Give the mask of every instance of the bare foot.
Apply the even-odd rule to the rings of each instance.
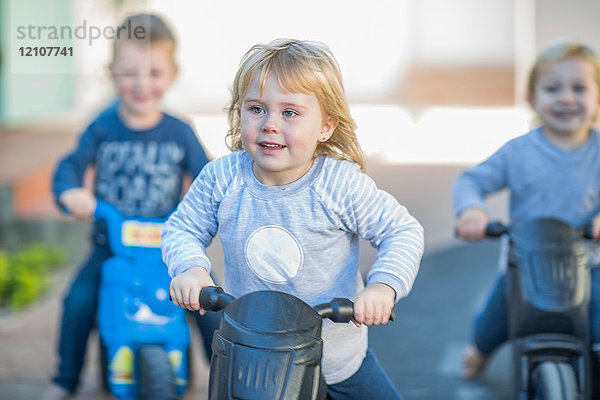
[[[53,383],[43,395],[42,400],[67,400],[72,398],[71,393],[62,387],[54,384]]]
[[[489,359],[489,355],[482,354],[475,346],[469,345],[465,350],[463,354],[462,369],[462,376],[466,379],[470,380],[479,378],[479,377],[484,371],[487,365]]]

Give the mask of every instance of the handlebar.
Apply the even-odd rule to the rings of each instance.
[[[490,238],[494,238],[502,236],[502,235],[510,233],[510,226],[506,225],[501,222],[497,221],[492,221],[487,224],[484,233],[486,237]],[[454,235],[456,238],[460,238],[458,233],[458,229],[455,227],[454,231]]]
[[[331,302],[327,303],[320,304],[314,307],[315,311],[323,318],[328,318],[334,322],[348,322],[352,321],[354,313],[353,305],[352,301],[346,298],[334,298]]]
[[[492,238],[499,237],[505,234],[509,234],[511,231],[511,226],[503,224],[502,222],[492,221],[486,225],[485,236]],[[580,227],[581,237],[585,239],[593,239],[593,228],[591,224],[587,224],[581,228]]]
[[[488,237],[499,237],[510,232],[510,226],[509,226],[497,221],[493,221],[493,222],[488,223],[485,230],[485,235]]]
[[[593,232],[593,227],[591,223],[590,224],[586,224],[583,229],[583,238],[588,239],[594,239]]]
[[[199,301],[202,308],[208,311],[214,311],[212,312],[223,310],[228,304],[232,303],[236,299],[232,295],[228,294],[220,287],[213,286],[209,286],[202,289],[200,293]]]
[[[354,305],[352,301],[346,298],[334,298],[331,302],[319,304],[313,308],[322,318],[327,318],[335,322],[349,322],[353,320],[354,310]],[[224,309],[229,304],[235,301],[235,297],[226,293],[221,287],[211,286],[201,289],[199,300],[201,307],[206,310],[216,312]],[[395,311],[393,309],[388,320],[393,321],[395,316]]]
[[[354,305],[352,301],[346,298],[334,298],[331,302],[320,304],[314,307],[315,311],[323,318],[328,318],[334,322],[349,322],[353,320],[354,310]],[[394,321],[395,317],[395,308],[392,308],[389,317],[389,321]]]

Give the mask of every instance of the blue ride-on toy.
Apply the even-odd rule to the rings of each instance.
[[[189,373],[188,358],[190,339],[185,310],[174,305],[169,299],[170,277],[162,260],[160,245],[160,231],[166,219],[125,217],[111,204],[98,200],[94,218],[105,221],[108,235],[108,240],[113,256],[103,264],[98,313],[98,323],[104,379],[111,393],[120,400],[140,399],[149,400],[176,399],[186,391]]]

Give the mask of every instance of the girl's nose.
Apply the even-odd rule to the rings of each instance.
[[[277,117],[273,115],[266,115],[264,121],[262,128],[263,133],[278,133],[279,131]]]

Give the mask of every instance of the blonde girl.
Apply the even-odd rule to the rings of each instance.
[[[331,399],[396,399],[400,397],[367,345],[367,326],[386,323],[395,302],[407,295],[416,277],[423,249],[423,228],[391,195],[378,189],[373,181],[363,173],[364,161],[344,94],[340,71],[332,54],[324,44],[306,41],[279,39],[270,43],[253,46],[243,58],[233,84],[227,141],[232,153],[207,165],[195,181],[180,206],[167,223],[162,234],[163,256],[172,277],[171,295],[175,304],[203,313],[198,302],[200,289],[213,283],[209,276],[211,264],[206,255],[206,248],[218,232],[225,256],[225,290],[236,297],[258,290],[270,289],[291,293],[312,306],[339,296],[355,300],[355,323],[339,324],[324,321],[322,369]],[[367,240],[378,249],[377,258],[367,274],[366,286],[359,272],[358,247],[359,238]]]

